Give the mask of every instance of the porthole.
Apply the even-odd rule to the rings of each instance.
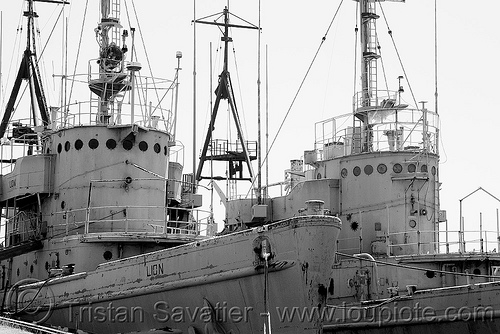
[[[103,258],[108,261],[112,259],[112,252],[110,251],[105,251],[103,254]]]
[[[428,172],[427,164],[426,166],[425,164],[421,166],[421,172]]]
[[[148,146],[147,142],[143,141],[142,140],[139,144],[139,149],[144,152],[147,151],[148,147]]]
[[[371,165],[367,165],[364,167],[364,171],[366,175],[371,175],[373,172],[373,167]]]
[[[432,166],[431,171],[432,175],[436,175],[436,167],[434,166]]]
[[[83,146],[83,144],[82,140],[78,139],[75,142],[75,148],[76,150],[80,150]]]
[[[34,266],[32,265],[30,265],[30,273],[33,274],[34,270]]]
[[[67,142],[66,140],[65,145],[64,147],[66,152],[68,152],[70,150],[71,146],[70,142],[68,140]]]
[[[111,150],[116,148],[117,144],[116,140],[112,139],[108,139],[106,142],[106,147]]]
[[[316,177],[316,179],[321,179],[322,177],[321,173],[318,173]]]
[[[409,226],[412,228],[415,228],[417,224],[415,220],[411,219],[409,222]]]
[[[354,166],[353,173],[355,176],[359,176],[361,173],[361,168],[358,166],[356,166],[355,168]]]
[[[410,173],[414,173],[416,170],[416,165],[412,163],[413,164],[409,164],[408,167],[408,172]]]
[[[159,154],[161,152],[161,148],[160,144],[156,143],[154,144],[154,148],[153,148],[155,153]]]
[[[64,210],[66,206],[66,205],[65,201],[62,201],[61,204],[61,209],[63,209]]]
[[[343,178],[347,177],[348,173],[348,170],[345,168],[344,167],[341,171],[341,175]]]
[[[377,166],[377,171],[381,174],[382,174],[386,173],[387,169],[387,166],[384,164],[382,163]]]
[[[124,149],[127,150],[131,150],[133,146],[133,142],[129,140],[126,139],[125,141],[124,139],[122,144]]]
[[[164,154],[166,157],[168,153],[168,149],[167,146],[164,146]]]
[[[62,152],[62,145],[60,142],[57,147],[57,152],[60,153]]]
[[[90,139],[88,144],[91,149],[96,149],[99,145],[99,141],[97,139],[93,138],[91,139]]]
[[[401,173],[403,168],[402,169],[402,165],[398,163],[396,163],[395,165],[394,163],[393,170],[396,173]]]

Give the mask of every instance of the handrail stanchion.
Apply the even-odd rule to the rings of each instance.
[[[446,254],[449,254],[449,236],[448,225],[448,221],[447,218],[445,222],[446,226],[446,235],[445,233],[446,241]]]
[[[499,210],[497,207],[496,211],[497,229],[497,252],[499,252],[500,254],[500,225],[499,214]]]
[[[482,212],[480,212],[479,232],[480,250],[481,253],[484,253],[483,238],[482,221]]]

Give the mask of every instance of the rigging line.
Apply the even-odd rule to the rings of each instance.
[[[44,52],[48,45],[49,40],[50,40],[52,35],[54,32],[58,22],[63,12],[64,6],[63,6],[50,33],[47,39],[47,41],[42,50],[40,54],[37,58],[36,65],[38,65],[38,64],[44,53]],[[27,89],[27,87],[26,85],[23,91],[20,95],[19,99],[15,108],[16,110],[17,108],[21,102],[22,98],[24,95]],[[21,29],[22,31],[22,26]],[[32,75],[34,74],[29,74]]]
[[[88,0],[86,0],[85,8],[83,17],[82,24],[79,41],[78,48],[77,50],[75,64],[73,74],[74,78],[76,76],[76,72],[79,58],[80,52],[83,36],[84,27],[87,15],[88,4]],[[70,104],[74,85],[75,82],[76,81],[72,80],[69,97],[66,103]],[[63,121],[66,123],[66,120]]]
[[[9,83],[15,56],[19,55],[19,51],[21,47],[21,40],[20,35],[22,34],[23,26],[22,28],[23,20],[23,12],[24,3],[23,3],[20,10],[19,11],[19,16],[17,24],[16,33],[12,49],[11,57],[8,70],[7,73],[7,77],[4,81],[5,83]],[[5,89],[4,91],[2,87],[2,94],[4,97]],[[2,108],[3,110],[3,105]]]
[[[321,40],[320,44],[317,49],[309,66],[301,82],[297,91],[294,96],[290,105],[278,129],[276,134],[273,139],[269,148],[262,162],[263,165],[268,158],[271,151],[283,127],[285,122],[288,117],[295,102],[304,84],[321,49],[332,26],[343,3],[343,0],[342,0],[337,8],[333,17],[324,35]],[[248,191],[247,196],[253,189],[254,184],[256,180],[256,176],[254,176],[250,189]]]
[[[382,71],[386,88],[388,98],[390,96],[389,87],[387,79],[387,77],[384,64],[383,59],[381,52],[381,48],[380,43],[377,32],[376,35],[376,37],[378,53],[380,57],[380,62],[382,67]]]
[[[240,81],[238,65],[236,56],[236,52],[234,46],[234,41],[233,43],[233,49],[232,47],[233,54],[233,58],[235,66],[236,76],[237,81],[238,85],[238,90],[242,115],[243,115],[243,123],[245,126],[245,135],[247,139],[248,137],[248,131],[246,128],[246,123],[244,107],[242,91],[241,86],[241,81]]]
[[[420,110],[417,102],[408,76],[406,72],[406,70],[404,66],[398,49],[395,42],[394,38],[392,34],[392,30],[390,28],[384,11],[381,3],[379,1],[379,5],[383,15],[388,31],[388,33],[390,37],[397,55],[400,65],[409,87],[415,106],[417,110]]]
[[[350,306],[345,305],[345,301],[343,305],[337,305],[325,304],[325,308],[326,307],[332,308],[347,309],[368,310],[377,308],[389,303],[392,303],[393,301],[401,299],[403,297],[398,295],[385,300],[379,303],[374,305],[362,306],[354,306],[350,305]]]
[[[132,5],[139,30],[139,35],[140,35],[144,50],[149,70],[151,74],[152,79],[155,92],[157,99],[160,100],[157,89],[156,84],[151,66],[151,64],[144,39],[144,37],[142,33],[142,29],[139,22],[137,13],[135,5],[135,2],[132,0]],[[160,109],[163,119],[165,119],[163,113],[163,112],[160,107]],[[157,108],[151,112],[153,113]]]
[[[356,87],[357,79],[357,61],[358,55],[357,57],[358,50],[358,46],[357,48],[358,42],[358,34],[359,30],[358,23],[359,25],[358,18],[358,14],[357,16],[358,10],[359,2],[356,2],[356,9],[355,14],[356,12],[355,19],[356,24],[355,27],[355,31],[354,52],[354,68],[353,75],[354,73],[353,86],[353,95],[351,96],[355,97],[357,91]],[[355,107],[354,103],[355,103],[353,99],[353,101],[353,111]],[[344,121],[345,122],[348,120]]]
[[[357,257],[353,255],[346,254],[346,253],[337,252],[335,253],[341,256],[359,260],[362,261],[375,262],[373,263],[384,265],[397,267],[407,269],[426,272],[431,272],[443,274],[455,275],[471,277],[494,278],[498,278],[498,276],[487,275],[468,273],[455,272],[436,269],[428,269],[407,265],[396,263],[392,263],[371,259]]]
[[[437,16],[437,0],[435,0],[434,7],[434,29],[435,37],[434,35],[435,43],[434,47],[435,55],[434,59],[435,65],[435,112],[438,116],[439,115],[438,110],[438,37]]]

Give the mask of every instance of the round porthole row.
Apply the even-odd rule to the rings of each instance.
[[[359,176],[361,173],[361,168],[358,166],[357,166],[353,168],[353,173],[355,176]]]
[[[371,175],[373,172],[373,167],[371,165],[367,165],[364,167],[364,171],[366,175]]]
[[[60,153],[62,152],[62,145],[60,142],[57,147],[57,152]]]
[[[116,148],[117,144],[116,140],[115,140],[111,138],[106,141],[106,147],[111,150]]]
[[[382,163],[377,166],[377,171],[381,174],[385,174],[387,170],[387,166],[384,164]]]
[[[345,178],[348,176],[348,170],[345,168],[344,167],[341,171],[341,175],[344,179]]]
[[[68,152],[70,150],[71,146],[70,142],[68,141],[66,141],[64,147],[65,151]]]
[[[139,144],[139,149],[144,152],[147,151],[148,147],[148,146],[147,142],[143,141],[142,140]]]
[[[96,149],[99,145],[99,141],[97,139],[93,138],[89,140],[88,146],[92,149]]]
[[[394,163],[393,170],[396,173],[401,173],[403,169],[401,164],[397,163],[395,165]]]
[[[75,142],[75,148],[76,150],[80,150],[83,146],[83,141],[79,139],[78,138]]]
[[[131,150],[133,146],[133,142],[127,139],[125,141],[124,139],[122,144],[124,149],[127,150]]]
[[[414,173],[416,170],[416,165],[412,163],[413,164],[409,164],[408,167],[408,172],[410,173]]]
[[[155,153],[159,154],[161,151],[161,145],[157,143],[155,143],[153,148]]]

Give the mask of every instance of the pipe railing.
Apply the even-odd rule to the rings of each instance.
[[[387,239],[392,241],[386,245],[390,250],[397,247],[403,248],[417,246],[417,253],[422,254],[421,249],[426,246],[432,246],[437,245],[437,252],[433,246],[433,250],[432,254],[441,253],[443,249],[445,253],[456,253],[450,250],[450,246],[457,245],[457,253],[465,252],[466,245],[474,247],[469,253],[500,253],[498,231],[478,229],[480,230],[472,230],[464,231],[456,230],[436,231],[432,230],[426,231],[406,231],[390,233]],[[445,236],[445,241],[421,241],[426,240],[423,236],[426,234],[432,235],[437,233]],[[414,240],[410,242],[399,242],[395,243],[393,239],[402,239],[398,236]]]

